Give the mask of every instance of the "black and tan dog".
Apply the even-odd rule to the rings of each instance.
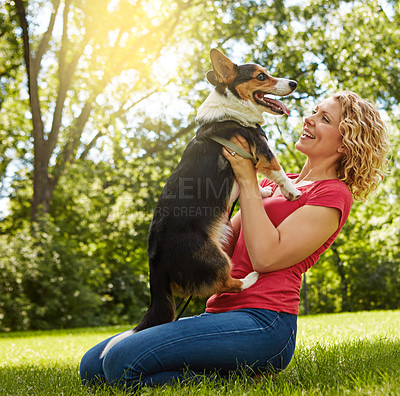
[[[229,230],[227,226],[230,204],[235,200],[239,193],[231,166],[222,154],[222,146],[210,138],[217,136],[228,139],[240,134],[247,140],[258,171],[277,183],[285,197],[290,200],[297,199],[300,195],[288,179],[268,146],[266,137],[259,124],[263,122],[263,112],[277,115],[290,114],[285,104],[267,95],[285,96],[294,91],[297,85],[295,81],[270,76],[265,68],[252,64],[237,66],[218,50],[212,49],[210,53],[213,69],[207,73],[207,80],[216,87],[200,108],[196,119],[201,126],[183,154],[182,159],[167,181],[158,202],[150,229],[148,245],[151,303],[147,312],[136,328],[113,338],[104,349],[102,356],[117,342],[135,332],[160,324],[173,321],[175,316],[173,293],[185,296],[208,296],[214,293],[231,292],[240,292],[256,282],[259,274],[252,272],[243,279],[233,279],[230,275],[231,266],[230,259],[222,247],[224,237]]]

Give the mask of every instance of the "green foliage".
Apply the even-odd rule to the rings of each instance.
[[[2,60],[0,67],[0,110],[6,97],[12,89],[12,84],[15,80],[19,69],[22,64],[22,50],[19,38],[15,36],[13,31],[17,22],[17,15],[10,3],[3,0],[0,3],[0,53]]]
[[[29,230],[22,230],[17,237],[1,236],[2,244],[6,248],[0,252],[0,265],[2,270],[1,289],[5,292],[0,296],[1,330],[6,331],[13,329],[41,329],[71,327],[81,326],[89,322],[95,323],[99,315],[99,297],[94,291],[97,280],[91,273],[87,273],[88,263],[82,255],[82,250],[73,239],[66,239],[59,228],[49,222],[47,225],[48,233],[35,233],[36,237],[32,237]],[[95,267],[93,260],[91,265]]]
[[[14,34],[17,23],[17,14],[9,2],[0,1],[0,56],[2,60],[0,66],[0,197],[5,196],[7,191],[3,188],[3,181],[6,174],[7,168],[15,158],[22,158],[26,153],[26,146],[22,143],[27,140],[27,136],[23,129],[30,123],[25,118],[24,112],[27,111],[26,100],[20,97],[20,89],[19,82],[23,75],[22,69],[23,59],[23,52],[20,38]],[[11,97],[19,98],[20,103],[18,107],[19,111],[15,113],[15,103],[10,108],[10,103],[6,98]]]

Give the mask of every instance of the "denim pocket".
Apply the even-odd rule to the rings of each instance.
[[[293,356],[295,348],[296,340],[296,330],[292,328],[290,336],[286,344],[282,350],[277,354],[271,358],[266,361],[266,369],[280,371],[285,369],[289,364]]]

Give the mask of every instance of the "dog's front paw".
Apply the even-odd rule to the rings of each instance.
[[[287,200],[292,201],[297,200],[301,195],[300,191],[295,188],[294,187],[291,183],[288,183],[288,185],[284,187],[281,187],[281,192]]]
[[[259,187],[259,188],[262,198],[270,197],[272,194],[272,188],[270,187]]]
[[[259,275],[259,273],[255,271],[249,273],[245,278],[241,279],[242,283],[243,283],[241,289],[242,291],[248,288],[254,284],[258,279]]]

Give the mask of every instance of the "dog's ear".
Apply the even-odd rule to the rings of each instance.
[[[216,80],[218,84],[222,84],[227,85],[231,84],[237,75],[237,65],[230,61],[223,53],[218,50],[214,48],[210,52],[210,56],[215,74]]]
[[[208,82],[212,84],[213,86],[217,86],[218,83],[216,77],[215,72],[212,70],[211,70],[207,72],[205,76]]]

